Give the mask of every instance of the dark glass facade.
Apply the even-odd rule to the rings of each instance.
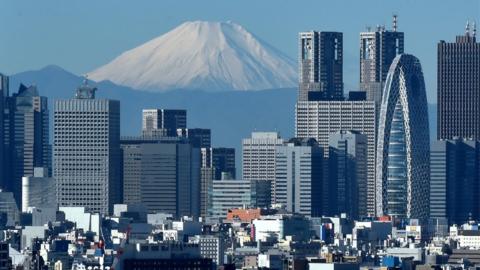
[[[468,31],[464,36],[457,36],[456,41],[452,43],[443,41],[438,42],[437,58],[438,64],[437,80],[438,94],[438,102],[437,135],[438,139],[449,139],[461,138],[479,140],[480,134],[480,43],[476,42],[475,34]]]

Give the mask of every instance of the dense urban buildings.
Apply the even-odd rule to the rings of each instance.
[[[431,143],[430,164],[430,218],[447,218],[450,224],[461,224],[470,218],[479,220],[480,216],[479,201],[478,194],[480,194],[480,141],[457,139],[455,140],[445,140],[435,141]]]
[[[322,203],[321,197],[327,195],[323,187],[323,150],[314,139],[292,138],[282,146],[277,146],[276,150],[275,167],[275,184],[272,191],[273,203],[280,205],[289,212],[301,214],[307,216],[320,216],[325,213],[326,208]]]
[[[397,31],[397,16],[393,16],[393,30],[386,30],[384,26],[377,26],[374,32],[369,29],[365,32],[360,32],[360,90],[365,91],[367,95],[367,100],[371,101],[375,101],[377,105],[380,105],[385,82],[389,68],[394,58],[398,55],[404,53],[404,33]]]
[[[331,203],[328,208],[330,211],[329,215],[337,215],[344,213],[353,218],[359,218],[359,209],[366,209],[367,198],[362,196],[367,194],[368,181],[367,180],[367,137],[359,132],[355,131],[341,130],[330,135],[329,140],[328,179],[328,193],[330,196],[329,203]]]
[[[438,43],[437,54],[437,63],[438,67],[437,74],[437,107],[438,114],[437,119],[437,138],[450,140],[458,137],[468,139],[480,140],[480,43],[476,41],[476,30],[474,24],[470,27],[467,23],[465,34],[461,36],[457,36],[455,42],[446,42],[442,40]]]
[[[20,207],[21,199],[22,176],[33,176],[35,167],[44,167],[49,169],[51,166],[51,161],[49,139],[49,114],[47,98],[39,95],[36,86],[27,87],[21,83],[18,92],[6,98],[5,116],[4,123],[4,134],[6,143],[5,156],[7,177],[10,179],[6,188],[14,194],[17,203]]]
[[[396,57],[390,67],[382,100],[379,122],[376,162],[377,206],[377,215],[388,215],[399,218],[427,218],[429,214],[429,179],[430,174],[429,167],[430,163],[429,154],[429,132],[428,113],[426,93],[422,69],[419,60],[413,55],[403,54]]]
[[[366,208],[359,208],[359,216],[371,216],[375,215],[375,153],[376,115],[375,102],[358,99],[348,100],[326,101],[300,101],[296,103],[295,128],[295,136],[303,138],[314,138],[324,150],[326,159],[328,156],[328,147],[330,135],[341,130],[354,130],[359,132],[367,137],[367,189],[365,194],[359,194],[359,198],[366,198]],[[324,198],[324,204],[328,204],[328,199]]]
[[[343,99],[343,34],[340,32],[324,32],[311,31],[309,32],[299,32],[299,91],[298,100],[302,101],[332,99]]]
[[[388,31],[383,26],[360,34],[360,91],[351,91],[343,98],[342,65],[342,32],[303,32],[299,34],[299,93],[295,111],[295,138],[283,140],[277,132],[253,132],[250,138],[242,139],[242,177],[237,178],[234,148],[212,146],[211,130],[206,128],[187,128],[186,110],[151,109],[143,111],[141,136],[120,138],[120,105],[118,101],[95,98],[96,88],[85,83],[78,88],[74,99],[56,100],[54,110],[54,163],[50,161],[47,99],[39,95],[35,86],[27,87],[21,84],[19,92],[9,96],[7,77],[0,74],[0,177],[0,269],[284,269],[358,270],[363,269],[405,270],[448,269],[472,269],[480,267],[480,142],[477,136],[479,103],[478,84],[480,64],[474,26],[467,25],[466,34],[453,43],[439,42],[439,68],[439,113],[443,114],[440,139],[430,144],[426,92],[420,60],[404,53],[404,33],[398,32],[395,15],[393,29]],[[23,177],[18,191],[18,176]]]
[[[144,109],[143,114],[142,131],[144,135],[151,136],[169,136],[173,137],[177,136],[177,129],[183,129],[187,128],[187,114],[186,110],[157,109]]]
[[[114,100],[102,99],[95,99],[96,88],[85,83],[77,89],[75,98],[71,99],[56,100],[54,108],[54,175],[57,185],[57,195],[59,206],[83,206],[92,212],[107,214],[113,210],[113,204],[121,202],[120,163],[120,103]]]
[[[142,204],[149,213],[161,212],[168,213],[178,217],[187,216],[199,217],[200,191],[200,150],[193,147],[185,138],[163,137],[127,137],[121,139],[123,166],[123,190],[124,204]]]

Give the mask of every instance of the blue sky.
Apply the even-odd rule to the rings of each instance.
[[[480,0],[364,0],[336,1],[314,0],[295,1],[277,0],[245,0],[241,1],[225,0],[193,0],[189,1],[173,0],[143,0],[139,1],[113,0],[1,0],[0,8],[0,72],[11,74],[26,70],[37,69],[49,64],[56,64],[76,74],[82,74],[108,62],[120,53],[162,34],[185,21],[194,20],[224,21],[231,20],[240,24],[255,34],[292,57],[297,58],[297,32],[307,30],[332,30],[344,32],[344,42],[345,58],[344,69],[346,90],[355,89],[358,85],[358,62],[359,32],[364,30],[366,26],[381,24],[391,27],[391,17],[395,12],[399,17],[399,30],[405,32],[406,38],[405,43],[406,51],[419,57],[423,65],[430,102],[435,102],[436,94],[436,43],[440,40],[454,40],[455,35],[463,33],[466,19],[475,20],[480,24]]]

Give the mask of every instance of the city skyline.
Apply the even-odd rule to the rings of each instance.
[[[359,33],[366,31],[367,26],[374,27],[378,24],[391,28],[392,23],[391,14],[398,14],[398,30],[405,33],[405,53],[415,53],[423,63],[429,103],[436,103],[436,56],[434,48],[440,40],[453,41],[457,35],[463,31],[466,20],[478,20],[480,13],[480,2],[473,0],[460,3],[444,0],[440,6],[437,1],[414,1],[390,2],[370,0],[365,3],[351,2],[346,10],[341,3],[310,3],[318,8],[303,10],[295,4],[275,4],[276,12],[264,12],[274,4],[268,1],[256,4],[259,8],[241,13],[249,6],[232,3],[227,4],[220,1],[210,1],[215,8],[207,11],[200,3],[188,2],[191,8],[185,9],[183,14],[173,12],[181,7],[183,3],[165,2],[159,3],[151,1],[143,5],[134,5],[125,1],[115,2],[117,9],[107,19],[104,15],[112,3],[108,1],[94,4],[87,2],[56,5],[54,1],[41,1],[43,3],[10,1],[4,2],[5,7],[0,12],[0,20],[11,26],[0,30],[0,35],[6,38],[9,42],[0,43],[0,58],[5,59],[0,65],[2,72],[10,75],[18,72],[40,68],[50,64],[56,64],[77,74],[84,74],[107,62],[120,53],[166,32],[186,21],[196,20],[217,21],[235,21],[281,50],[295,60],[297,55],[297,43],[292,39],[302,31],[339,31],[344,33],[344,67],[345,91],[358,90],[359,78],[358,52],[359,46]],[[49,37],[37,39],[37,46],[31,47],[22,41],[24,36],[39,37]],[[132,11],[142,12],[143,16],[139,18]],[[257,13],[261,13],[263,19],[255,19]],[[425,20],[423,15],[428,13],[431,19]],[[99,42],[90,43],[88,36]],[[159,12],[170,14],[167,16],[158,16]],[[370,16],[358,16],[356,12],[365,15],[367,11]],[[283,31],[277,31],[279,23]],[[104,29],[112,29],[105,34]],[[450,20],[442,20],[446,16]],[[315,12],[321,12],[319,17]],[[435,12],[430,12],[433,7]]]

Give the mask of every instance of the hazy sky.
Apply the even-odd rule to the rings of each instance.
[[[395,12],[399,17],[399,30],[405,32],[405,42],[406,52],[416,55],[422,61],[430,102],[435,102],[436,94],[436,43],[440,40],[454,40],[455,35],[464,33],[466,19],[475,20],[480,24],[480,0],[353,0],[349,1],[335,0],[288,1],[284,0],[201,0],[182,1],[178,0],[81,0],[0,0],[0,72],[9,74],[32,69],[37,69],[49,64],[56,64],[76,74],[82,74],[106,63],[125,50],[132,48],[166,32],[185,21],[194,20],[224,21],[231,20],[242,25],[247,29],[295,59],[297,55],[297,32],[308,30],[329,30],[342,31],[344,35],[344,67],[346,91],[358,87],[359,32],[365,30],[366,26],[381,24],[391,27],[391,17]]]

